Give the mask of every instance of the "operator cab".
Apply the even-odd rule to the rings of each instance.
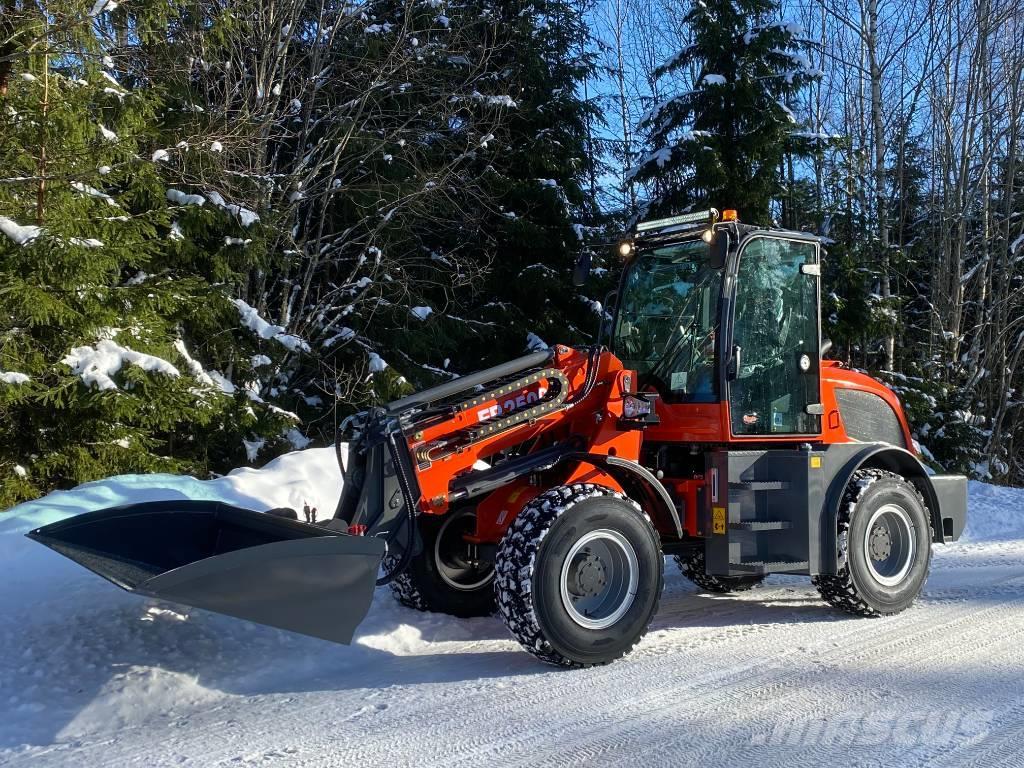
[[[721,404],[722,439],[819,435],[821,431],[819,283],[820,245],[816,238],[801,233],[760,229],[738,223],[732,211],[721,217],[713,211],[642,223],[619,250],[628,260],[621,279],[610,347],[626,367],[637,371],[639,390],[657,392],[669,413],[700,404]]]

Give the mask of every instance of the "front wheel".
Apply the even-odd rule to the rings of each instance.
[[[524,507],[503,538],[497,550],[495,588],[498,610],[512,634],[526,650],[545,662],[566,667],[582,667],[608,663],[629,653],[644,635],[658,607],[663,584],[663,560],[658,535],[649,520],[634,502],[604,487],[588,484],[557,487],[540,495]]]
[[[836,575],[815,576],[813,582],[824,599],[833,606],[854,615],[873,616],[896,614],[908,608],[920,593],[928,574],[931,554],[931,529],[927,507],[915,486],[897,474],[877,469],[855,471],[847,487],[842,501],[838,527],[839,570]]]

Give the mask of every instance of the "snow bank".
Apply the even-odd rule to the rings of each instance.
[[[1024,489],[998,486],[976,481],[969,481],[969,507],[967,525],[963,538],[970,541],[1003,539],[1020,537],[1024,531]]]
[[[261,469],[239,468],[224,476],[204,482],[193,477],[167,474],[123,475],[84,484],[70,491],[56,491],[40,499],[22,504],[0,514],[0,533],[24,533],[36,527],[85,512],[108,507],[149,501],[183,499],[213,500],[261,511],[281,507],[290,507],[300,512],[306,503],[318,509],[320,520],[332,516],[340,494],[342,482],[333,447],[308,449],[286,454],[274,460]],[[343,455],[347,455],[347,445],[342,444]]]

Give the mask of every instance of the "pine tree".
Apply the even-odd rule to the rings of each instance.
[[[19,40],[0,109],[0,238],[0,490],[0,506],[59,487],[122,472],[224,470],[245,460],[245,440],[274,439],[293,422],[243,386],[254,367],[262,363],[259,346],[277,346],[274,330],[257,340],[245,326],[267,331],[233,302],[222,282],[244,267],[233,254],[209,247],[202,258],[188,250],[184,217],[226,220],[225,226],[244,229],[242,209],[205,205],[164,183],[174,155],[186,151],[161,136],[162,95],[144,77],[132,47],[115,43],[118,24],[157,30],[168,21],[164,3],[133,3],[130,17],[112,18],[117,3],[100,3],[86,16],[77,2],[54,2],[42,16],[28,6],[13,21]]]
[[[670,59],[655,74],[660,77],[669,76],[678,84],[695,74],[688,88],[654,105],[643,117],[640,128],[648,133],[650,150],[629,174],[633,180],[650,188],[649,211],[660,214],[705,207],[736,208],[744,221],[769,223],[772,204],[783,193],[782,168],[786,154],[801,156],[824,137],[801,126],[794,113],[794,102],[803,87],[822,74],[809,63],[798,26],[777,21],[780,5],[773,0],[697,0],[685,18],[694,40]]]

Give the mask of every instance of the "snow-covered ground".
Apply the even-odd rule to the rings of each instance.
[[[339,477],[330,449],[290,453],[260,472],[244,470],[211,482],[166,476],[113,478],[0,513],[0,765],[71,766],[418,765],[733,765],[755,761],[763,765],[1019,765],[1024,731],[1024,492],[972,483],[970,520],[965,541],[938,548],[925,593],[913,610],[889,619],[852,619],[826,608],[805,579],[772,576],[764,587],[738,597],[700,595],[668,562],[668,583],[653,630],[631,656],[608,667],[568,672],[545,667],[517,648],[498,619],[457,620],[401,608],[381,589],[353,647],[340,646],[200,611],[131,596],[20,535],[38,525],[88,509],[156,498],[216,498],[256,509],[313,504],[326,516],[334,505]]]

